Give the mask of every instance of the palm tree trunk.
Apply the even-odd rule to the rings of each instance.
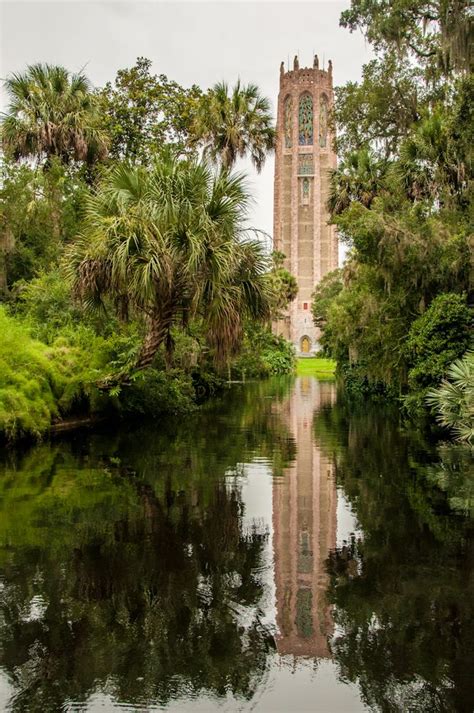
[[[172,323],[172,314],[170,310],[164,310],[149,317],[148,329],[136,363],[136,369],[143,369],[149,367],[152,363],[159,348],[166,338]]]

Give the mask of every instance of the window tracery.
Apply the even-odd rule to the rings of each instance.
[[[313,145],[313,101],[311,95],[307,94],[303,94],[300,98],[299,102],[298,123],[298,127],[299,145]]]

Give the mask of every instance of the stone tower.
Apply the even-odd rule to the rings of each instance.
[[[290,306],[288,315],[274,325],[276,333],[281,334],[293,343],[298,353],[310,353],[318,350],[318,331],[313,324],[311,312],[311,295],[315,286],[325,274],[338,267],[338,243],[335,227],[328,225],[329,214],[326,205],[329,187],[329,170],[337,167],[328,117],[333,104],[332,64],[329,60],[327,70],[320,69],[317,55],[311,68],[300,68],[298,57],[294,58],[293,71],[285,71],[283,62],[280,67],[280,87],[278,99],[274,194],[274,249],[285,254],[285,266],[297,279],[299,289],[297,297]]]

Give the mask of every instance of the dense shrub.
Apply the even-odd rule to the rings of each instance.
[[[467,349],[472,338],[472,312],[467,305],[465,295],[451,293],[445,293],[437,296],[423,315],[414,321],[409,332],[405,348],[409,368],[408,375],[408,384],[411,390],[416,391],[440,382],[449,366],[453,361],[462,356]]]
[[[49,427],[52,419],[58,412],[55,388],[58,377],[53,364],[49,358],[46,346],[37,341],[32,340],[27,329],[6,315],[3,307],[0,311],[0,332],[2,336],[0,343],[0,428],[7,437],[11,438],[21,434],[39,435]]]
[[[181,370],[161,371],[151,368],[138,373],[130,385],[123,386],[119,394],[121,411],[125,414],[137,416],[144,415],[155,417],[165,413],[176,414],[188,413],[195,408],[195,392],[192,377]]]
[[[294,349],[291,343],[281,337],[275,335],[267,329],[253,325],[247,326],[242,350],[232,365],[232,375],[237,378],[250,377],[262,377],[290,373],[294,370],[296,362]]]

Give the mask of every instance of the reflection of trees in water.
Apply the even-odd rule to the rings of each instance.
[[[157,498],[150,486],[139,487],[143,516],[116,520],[112,533],[94,535],[92,522],[88,538],[62,550],[39,541],[35,549],[23,550],[6,571],[6,585],[2,595],[2,664],[20,690],[16,702],[16,710],[58,710],[67,697],[80,700],[93,690],[95,682],[107,683],[107,688],[119,701],[156,700],[163,703],[186,683],[196,690],[207,688],[221,695],[228,689],[237,695],[250,696],[263,669],[271,637],[260,621],[258,606],[263,586],[257,574],[266,533],[256,530],[242,531],[242,506],[237,492],[215,483],[213,497],[203,510],[185,494],[166,489],[164,498]],[[44,603],[39,618],[27,616],[33,594]]]
[[[280,421],[271,415],[271,400],[264,401],[250,417],[250,404],[218,420],[214,413],[190,434],[189,428],[175,429],[175,437],[141,428],[130,434],[77,439],[73,445],[40,446],[21,462],[9,465],[0,479],[0,567],[5,585],[0,594],[0,664],[9,676],[16,693],[13,711],[58,711],[66,701],[81,701],[100,687],[119,701],[164,703],[183,692],[207,690],[215,694],[251,697],[264,671],[273,639],[270,630],[261,622],[262,556],[267,534],[261,527],[244,528],[243,506],[238,487],[221,477],[249,452],[258,455],[261,443],[265,456],[286,463],[294,446]]]
[[[460,449],[437,450],[422,443],[409,433],[402,433],[397,422],[381,409],[357,413],[342,402],[331,410],[326,409],[315,417],[315,433],[322,446],[333,453],[337,480],[354,509],[363,533],[335,551],[329,562],[332,581],[330,595],[335,606],[335,620],[342,630],[333,641],[332,650],[344,679],[358,682],[365,702],[375,711],[472,711],[474,707],[474,683],[472,677],[472,658],[474,646],[474,576],[473,522],[463,515],[468,509],[465,497],[456,499],[455,489],[465,496],[468,489],[466,483],[472,476],[472,454]]]

